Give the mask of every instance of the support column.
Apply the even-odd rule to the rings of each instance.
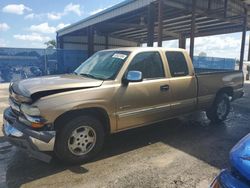
[[[162,0],[159,0],[158,3],[158,47],[162,47],[162,38],[163,36],[162,37],[163,31],[162,33],[163,29],[163,4]]]
[[[195,26],[196,28],[195,22],[196,14],[195,16],[196,12],[196,0],[192,0],[192,11],[191,22],[191,26],[190,41],[190,56],[193,61],[194,53],[194,48],[195,32]]]
[[[224,18],[228,17],[227,16],[228,2],[228,0],[224,0]]]
[[[58,74],[59,73],[65,73],[66,70],[65,69],[64,60],[63,51],[64,53],[63,49],[64,47],[63,43],[63,39],[62,35],[60,38],[58,35],[58,33],[56,37],[57,47],[57,63],[56,67],[57,67],[56,73]]]
[[[246,80],[249,80],[250,78],[250,67],[248,64],[247,69]],[[250,35],[249,37],[249,41],[248,54],[248,61],[250,61]]]
[[[179,48],[186,49],[186,36],[184,34],[180,34],[179,39]]]
[[[245,14],[243,26],[242,37],[241,48],[240,61],[239,66],[239,70],[242,70],[243,68],[244,57],[245,45],[246,36],[247,28],[247,10],[245,10]]]
[[[57,33],[56,38],[56,44],[57,48],[62,49],[63,49],[64,45],[63,47],[63,37],[59,37]]]
[[[56,33],[56,48],[59,48],[59,41],[60,43],[58,33]]]
[[[93,26],[90,26],[88,29],[88,56],[89,58],[92,54],[93,56],[94,50],[94,30]]]
[[[154,39],[154,28],[155,12],[155,7],[153,3],[150,3],[150,5],[148,7],[147,25],[148,29],[147,27],[148,32],[147,41],[147,46],[149,47],[153,47]]]
[[[211,0],[208,0],[208,11],[212,10],[211,9],[211,4],[212,4]]]
[[[108,49],[109,47],[109,38],[108,34],[105,34],[105,49]]]
[[[248,61],[250,61],[250,34],[249,36],[249,42],[248,55]]]

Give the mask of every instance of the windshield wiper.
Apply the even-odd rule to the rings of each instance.
[[[78,75],[80,75],[86,77],[95,79],[102,80],[102,79],[90,74],[84,73],[82,73]]]

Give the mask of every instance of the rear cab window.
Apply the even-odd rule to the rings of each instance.
[[[180,77],[189,75],[189,71],[187,62],[185,57],[183,53],[182,52],[174,51],[167,51],[165,53],[168,63],[170,71],[172,77]]]

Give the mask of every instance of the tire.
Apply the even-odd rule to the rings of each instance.
[[[54,150],[57,157],[64,162],[71,164],[75,164],[82,163],[86,162],[94,157],[102,148],[104,141],[104,135],[105,137],[103,126],[99,120],[89,115],[84,116],[79,116],[73,119],[64,125],[62,129],[60,129],[57,133],[55,145],[55,149]]]
[[[226,120],[228,115],[230,111],[231,106],[230,104],[230,100],[227,94],[223,93],[217,96],[212,106],[206,113],[207,117],[214,123],[220,123]]]

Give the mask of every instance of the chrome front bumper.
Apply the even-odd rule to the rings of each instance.
[[[27,152],[29,155],[33,157],[43,161],[48,162],[51,160],[51,156],[44,153],[46,151],[54,151],[55,135],[56,135],[55,131],[37,131],[30,128],[23,124],[18,121],[17,120],[15,115],[10,108],[8,108],[4,111],[3,124],[3,132],[7,141]]]

